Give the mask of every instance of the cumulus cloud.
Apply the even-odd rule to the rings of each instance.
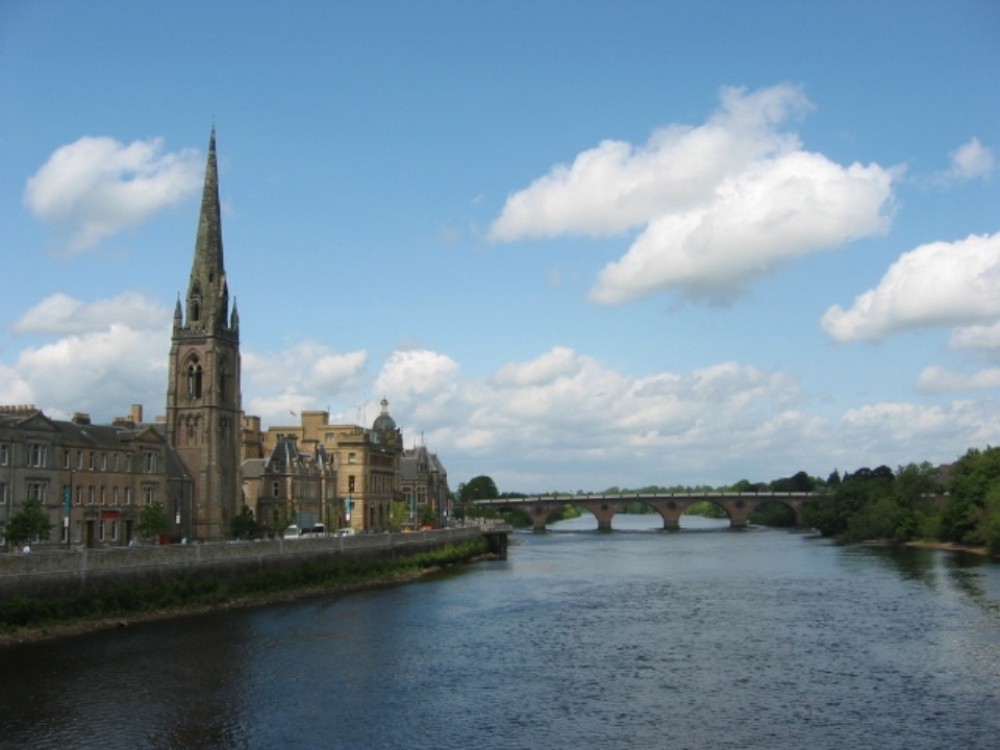
[[[996,158],[992,149],[983,145],[977,138],[973,138],[968,142],[962,145],[951,154],[951,167],[949,175],[953,180],[989,179],[992,175],[996,168]]]
[[[133,328],[121,323],[113,323],[104,330],[68,336],[51,343],[27,349],[21,352],[14,367],[20,379],[29,384],[29,392],[20,394],[19,402],[29,402],[51,411],[51,416],[65,416],[74,411],[85,411],[106,417],[126,413],[129,403],[141,403],[160,408],[165,400],[169,327],[164,323],[160,335],[150,335],[150,331]]]
[[[170,318],[171,312],[163,306],[136,293],[127,292],[114,298],[86,303],[62,293],[52,294],[24,313],[9,326],[14,334],[43,334],[54,335],[77,334],[106,330],[113,324],[125,320],[129,321],[129,327],[138,330],[162,327]]]
[[[918,378],[917,389],[922,392],[929,393],[958,392],[994,389],[1000,388],[1000,368],[989,368],[970,374],[961,373],[947,370],[937,366],[931,366],[924,369]]]
[[[1000,233],[992,235],[973,235],[955,242],[938,242],[922,245],[902,255],[891,266],[875,288],[857,296],[849,310],[836,305],[829,308],[822,317],[822,326],[836,341],[877,340],[907,329],[922,327],[990,324],[1000,319]]]
[[[269,419],[286,420],[290,411],[319,408],[316,399],[330,399],[356,388],[362,383],[368,354],[363,350],[340,354],[324,344],[313,341],[302,341],[284,351],[259,353],[246,350],[242,351],[243,385],[245,393],[256,394],[244,406],[246,411]]]
[[[987,325],[977,325],[958,328],[952,333],[950,344],[951,348],[962,349],[972,348],[977,349],[1000,351],[1000,321]]]
[[[642,147],[610,139],[578,155],[571,165],[560,165],[509,198],[488,232],[493,241],[509,242],[528,237],[549,237],[567,234],[606,236],[641,229],[627,253],[602,271],[590,296],[600,303],[623,303],[652,292],[674,290],[690,298],[732,299],[754,278],[772,270],[786,259],[885,231],[892,202],[893,171],[874,165],[838,165],[822,155],[804,151],[796,134],[783,129],[789,120],[813,107],[798,87],[778,86],[750,92],[736,88],[722,89],[720,109],[699,127],[674,125],[658,129]]]
[[[86,250],[105,238],[142,223],[158,212],[182,201],[197,191],[200,185],[201,166],[197,151],[188,148],[176,153],[164,153],[161,138],[124,144],[107,137],[83,137],[73,143],[57,149],[48,160],[27,182],[24,197],[26,205],[38,218],[54,227],[65,236],[65,252],[75,254]]]

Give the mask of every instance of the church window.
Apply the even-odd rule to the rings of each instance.
[[[187,375],[188,387],[188,395],[189,399],[200,399],[202,395],[202,369],[199,363],[195,358],[188,367]]]

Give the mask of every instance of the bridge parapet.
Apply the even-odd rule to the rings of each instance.
[[[662,517],[665,529],[678,530],[680,518],[688,507],[699,502],[708,501],[722,508],[727,514],[733,528],[745,527],[756,508],[765,503],[778,502],[790,508],[795,514],[797,525],[802,523],[801,510],[804,505],[826,493],[784,492],[706,492],[681,493],[609,493],[578,495],[541,495],[516,498],[498,498],[474,501],[474,506],[515,509],[526,513],[531,519],[535,530],[544,530],[549,515],[558,507],[569,505],[584,507],[597,518],[599,530],[611,531],[613,518],[626,504],[641,503],[654,508]]]

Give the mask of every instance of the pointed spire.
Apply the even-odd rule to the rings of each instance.
[[[196,247],[196,256],[201,256],[202,261],[209,261],[220,270],[224,267],[223,260],[221,226],[221,215],[218,191],[218,174],[216,150],[216,133],[213,125],[210,138]]]
[[[210,138],[195,251],[187,297],[187,325],[213,328],[226,325],[228,317],[228,289],[225,276],[218,181],[215,128],[213,124]]]

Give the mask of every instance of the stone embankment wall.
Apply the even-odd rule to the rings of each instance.
[[[247,542],[213,543],[125,548],[32,551],[28,554],[0,554],[0,598],[20,594],[34,597],[70,595],[82,589],[103,589],[121,585],[150,586],[180,578],[211,578],[227,580],[262,572],[293,570],[306,563],[403,557],[483,537],[483,531],[476,528],[457,528],[411,533],[382,534]]]

